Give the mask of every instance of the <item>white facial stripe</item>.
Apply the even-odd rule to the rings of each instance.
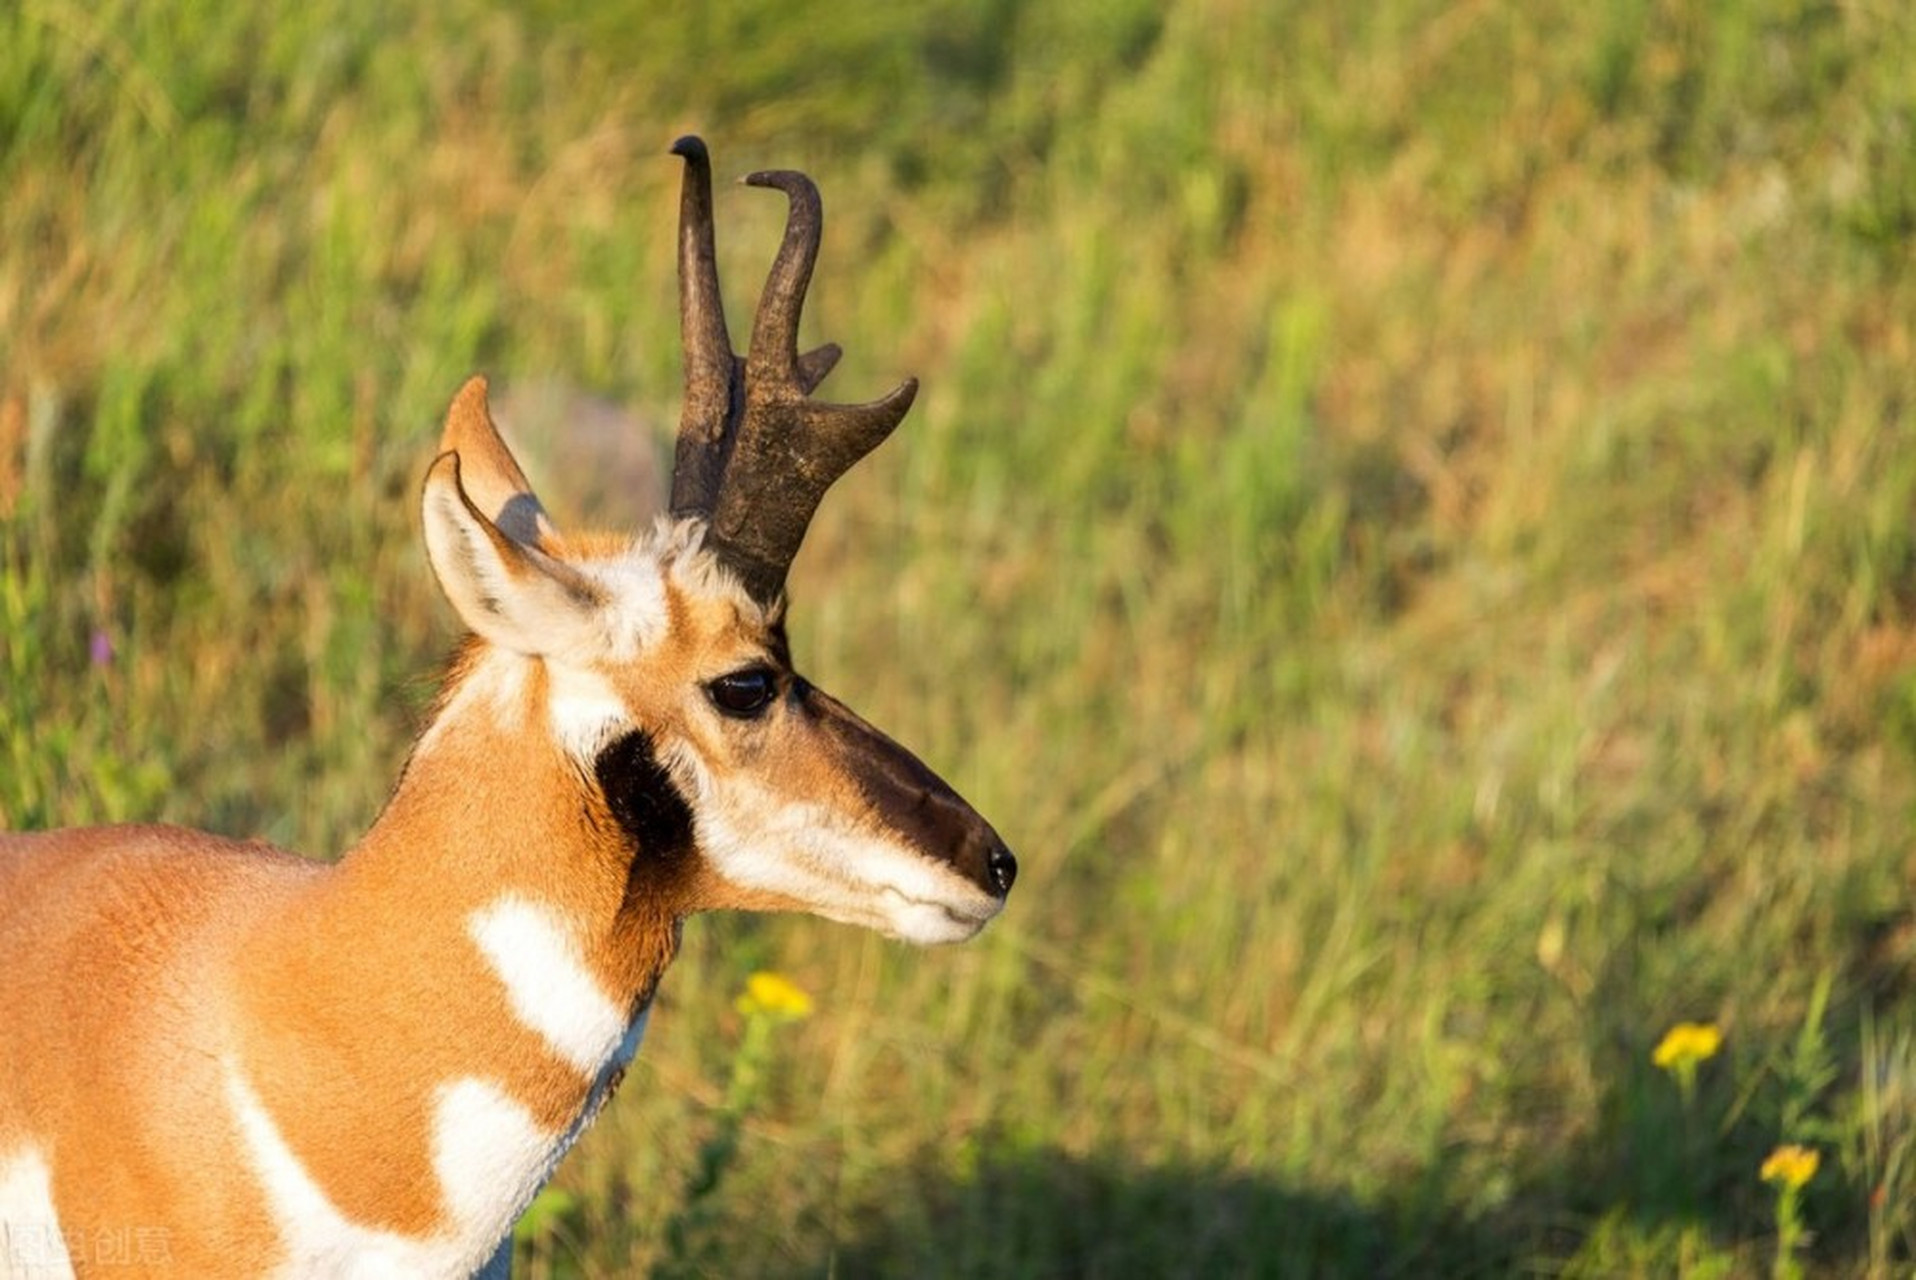
[[[548,716],[553,734],[564,750],[575,760],[589,763],[610,741],[632,723],[630,713],[607,680],[594,671],[555,662],[548,665],[549,695]]]
[[[596,1076],[626,1034],[629,1022],[620,1007],[604,990],[586,966],[562,919],[551,909],[514,897],[504,897],[475,912],[468,920],[468,931],[505,987],[514,1015],[563,1059],[588,1077]]]
[[[53,1204],[50,1169],[41,1153],[32,1147],[0,1157],[0,1277],[19,1277],[32,1280],[73,1280],[74,1273]]]
[[[744,779],[713,779],[695,766],[702,801],[698,815],[701,844],[720,875],[735,885],[788,897],[831,919],[870,927],[907,941],[924,944],[962,940],[974,935],[1002,904],[909,845],[878,832],[860,829],[829,809],[776,796]]]

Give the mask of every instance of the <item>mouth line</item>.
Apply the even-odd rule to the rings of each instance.
[[[885,897],[899,901],[909,906],[940,911],[952,922],[964,925],[982,925],[996,916],[1003,904],[986,898],[977,907],[968,909],[955,906],[949,902],[918,897],[890,885],[881,885],[881,892]]]

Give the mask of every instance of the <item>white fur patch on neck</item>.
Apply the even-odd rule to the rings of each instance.
[[[608,743],[632,726],[631,714],[608,680],[593,670],[553,662],[549,664],[548,717],[553,734],[563,750],[574,760],[588,765]]]
[[[431,1162],[448,1219],[447,1228],[428,1237],[413,1237],[352,1223],[335,1207],[297,1158],[237,1066],[228,1065],[227,1095],[276,1220],[286,1255],[276,1273],[288,1279],[317,1276],[370,1280],[471,1275],[485,1264],[552,1171],[581,1126],[557,1134],[541,1127],[529,1111],[496,1085],[476,1078],[462,1078],[440,1085],[433,1094]]]
[[[515,1015],[591,1082],[584,1107],[564,1130],[549,1130],[497,1083],[472,1076],[440,1083],[432,1094],[430,1156],[447,1225],[433,1236],[411,1237],[354,1223],[344,1216],[306,1170],[235,1063],[227,1067],[227,1099],[277,1224],[286,1255],[276,1274],[289,1279],[319,1275],[356,1279],[471,1275],[493,1258],[501,1240],[608,1097],[617,1075],[635,1054],[647,1020],[644,1011],[629,1023],[585,967],[555,912],[508,896],[473,914],[468,929],[505,986]],[[0,1224],[6,1220],[11,1182],[0,1181]],[[0,1165],[0,1179],[15,1166]]]
[[[503,985],[515,1017],[588,1079],[597,1075],[628,1032],[628,1017],[586,966],[573,937],[556,910],[509,895],[487,905],[468,917],[467,930]]]
[[[0,1157],[0,1280],[73,1280],[74,1272],[53,1204],[50,1168],[39,1151],[31,1147]]]
[[[596,1119],[637,1053],[644,1036],[649,1018],[649,1006],[639,1012],[610,1056],[599,1070],[588,1093],[584,1106],[557,1143],[551,1158],[553,1168],[583,1133]]]
[[[570,1142],[571,1132],[553,1133],[541,1127],[528,1109],[493,1084],[476,1078],[462,1078],[440,1086],[435,1092],[432,1149],[433,1168],[457,1231],[488,1246],[509,1228],[550,1175]]]
[[[511,1223],[510,1217],[495,1223],[458,1222],[452,1230],[419,1239],[350,1222],[331,1202],[293,1152],[259,1098],[234,1063],[227,1064],[227,1099],[242,1135],[250,1163],[259,1178],[280,1234],[284,1257],[274,1274],[287,1280],[320,1275],[348,1280],[384,1280],[407,1276],[460,1276],[474,1272],[488,1257]],[[435,1110],[435,1171],[443,1169],[436,1137],[446,1126],[444,1104]],[[464,1180],[487,1176],[491,1170],[483,1165],[469,1165],[460,1175]],[[448,1203],[460,1203],[449,1192]]]

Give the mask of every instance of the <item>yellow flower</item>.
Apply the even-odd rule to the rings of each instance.
[[[1760,1175],[1763,1181],[1779,1185],[1788,1190],[1799,1190],[1815,1176],[1820,1164],[1820,1154],[1816,1149],[1794,1144],[1784,1144],[1776,1148],[1761,1165]]]
[[[744,990],[735,1001],[735,1007],[746,1016],[763,1015],[778,1021],[797,1021],[808,1017],[813,1011],[813,1001],[805,991],[783,975],[772,971],[758,971],[749,976]]]
[[[1654,1065],[1667,1071],[1693,1069],[1695,1065],[1715,1055],[1721,1047],[1722,1033],[1715,1025],[1684,1022],[1673,1026],[1654,1049],[1652,1059]]]

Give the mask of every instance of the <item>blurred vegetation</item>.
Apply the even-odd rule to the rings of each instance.
[[[926,385],[909,425],[829,503],[796,572],[795,646],[808,672],[919,749],[994,818],[1024,858],[1012,909],[971,947],[923,954],[809,920],[696,921],[629,1082],[520,1237],[527,1274],[1353,1275],[1908,1274],[1916,1262],[1916,438],[1916,9],[1883,0],[1305,3],[947,0],[851,15],[816,1],[721,0],[686,18],[534,0],[364,7],[18,0],[0,22],[0,825],[162,818],[336,853],[377,813],[453,636],[419,552],[412,506],[445,402],[467,372],[566,381],[666,425],[677,400],[670,139],[699,129],[725,171],[802,166],[820,181],[833,217],[807,326],[850,352],[829,393],[860,399],[915,371]],[[730,993],[767,964],[816,993],[817,1014],[782,1037],[745,1116],[726,1101],[742,1030]],[[757,282],[782,211],[761,193],[721,191],[722,253],[735,315]],[[1784,1250],[1763,1157],[1786,1141],[1821,1152]],[[1649,1055],[1681,1020],[1720,1026],[1724,1046],[1679,1090]],[[723,1180],[678,1203],[721,1125],[732,1126]]]

